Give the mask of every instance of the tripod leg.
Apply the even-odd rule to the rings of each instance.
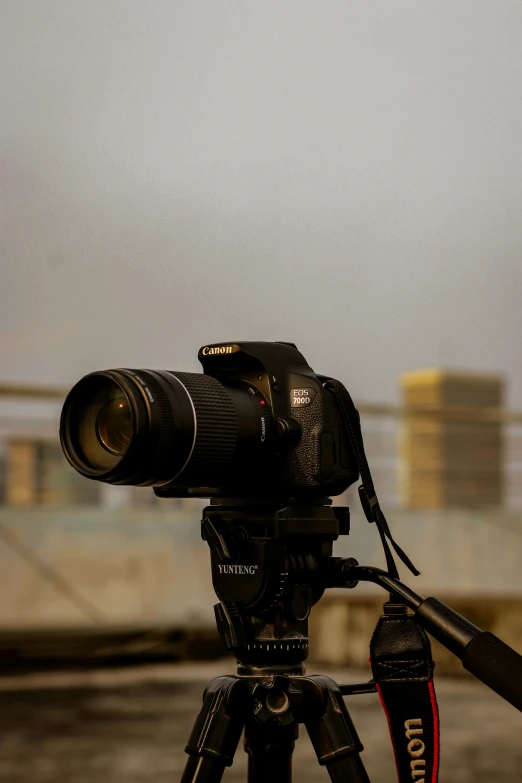
[[[209,683],[205,692],[202,709],[197,717],[185,751],[189,757],[180,783],[220,783],[225,767],[231,765],[244,725],[241,709],[245,701],[241,681],[235,677],[218,677]]]
[[[262,724],[250,720],[245,727],[245,749],[249,756],[248,771],[248,783],[291,783],[292,777],[292,756],[298,733],[298,724],[293,722],[284,726],[274,722]]]
[[[318,685],[325,695],[325,703],[322,715],[316,715],[305,723],[309,735],[320,764],[326,766],[328,772],[333,783],[370,783],[369,779],[359,754],[363,749],[352,721],[347,710],[338,687],[334,681],[327,677],[321,676],[307,677]]]

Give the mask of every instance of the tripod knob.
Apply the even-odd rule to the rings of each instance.
[[[227,649],[231,652],[244,648],[246,644],[245,637],[245,631],[243,621],[241,615],[233,602],[221,602],[214,606],[216,622],[219,634]]]
[[[224,563],[232,561],[237,555],[236,547],[228,529],[223,523],[220,517],[216,515],[212,518],[206,517],[202,520],[201,531],[203,540],[206,540],[220,562]]]

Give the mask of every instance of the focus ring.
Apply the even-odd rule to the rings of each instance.
[[[146,468],[147,472],[147,479],[144,483],[148,485],[155,484],[165,471],[167,460],[175,436],[172,408],[168,397],[159,380],[157,380],[153,371],[145,370],[125,370],[143,390],[152,417],[151,426],[155,434],[153,452],[149,457],[149,461]]]

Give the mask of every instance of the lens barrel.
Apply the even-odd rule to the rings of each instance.
[[[177,486],[212,487],[219,486],[233,467],[241,469],[241,459],[248,454],[250,463],[266,451],[267,431],[270,427],[266,408],[258,396],[254,401],[244,388],[225,386],[212,376],[195,373],[143,370],[118,369],[92,373],[80,380],[68,395],[63,408],[60,426],[60,436],[63,450],[71,465],[84,476],[109,483],[162,487],[173,483]]]

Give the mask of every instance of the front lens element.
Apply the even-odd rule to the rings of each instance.
[[[132,438],[132,418],[129,403],[121,391],[115,398],[105,404],[98,414],[96,421],[96,434],[102,445],[111,453],[118,456],[122,456],[126,453]]]
[[[134,422],[129,400],[120,385],[110,377],[101,374],[87,377],[82,384],[78,384],[78,389],[67,409],[67,419],[66,436],[74,451],[89,472],[102,472],[109,471],[116,467],[128,450],[134,434]]]

